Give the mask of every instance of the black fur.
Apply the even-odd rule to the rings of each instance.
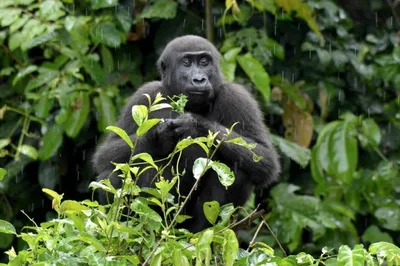
[[[214,171],[210,170],[203,176],[199,186],[190,200],[185,210],[186,214],[192,216],[183,226],[194,232],[199,231],[210,225],[203,214],[203,202],[217,200],[221,205],[232,202],[236,205],[243,205],[249,197],[253,186],[261,187],[270,184],[276,180],[280,171],[280,165],[278,155],[268,139],[268,133],[263,121],[263,116],[256,102],[248,91],[240,85],[233,83],[228,83],[223,80],[219,67],[219,54],[216,48],[205,39],[197,36],[187,35],[173,40],[167,45],[158,62],[158,66],[162,76],[162,82],[155,81],[145,84],[136,91],[131,97],[123,110],[117,126],[123,128],[130,136],[132,140],[136,139],[135,132],[137,127],[132,118],[131,109],[133,105],[148,105],[147,99],[143,94],[149,94],[153,100],[157,93],[161,92],[165,98],[174,94],[185,93],[189,99],[185,113],[181,115],[169,109],[158,110],[150,114],[150,118],[164,118],[165,122],[159,124],[139,139],[135,153],[148,152],[156,159],[163,158],[171,152],[178,140],[190,136],[194,138],[207,135],[208,130],[215,132],[220,131],[220,138],[233,123],[238,122],[231,138],[242,137],[248,142],[257,144],[254,152],[264,158],[259,162],[254,162],[251,153],[240,146],[232,144],[223,144],[212,159],[225,163],[234,171],[236,179],[233,185],[226,190],[220,183]],[[127,144],[112,132],[98,148],[94,157],[94,164],[98,180],[104,179],[113,171],[114,167],[110,162],[128,162],[130,155],[130,150]],[[186,167],[186,174],[181,179],[180,193],[186,196],[195,181],[192,172],[193,162],[199,157],[205,157],[204,151],[195,144],[184,150],[181,160],[180,171]],[[147,171],[139,178],[138,185],[143,186],[151,186],[151,181],[154,176],[155,171]],[[120,187],[122,183],[115,173],[110,179],[115,186]],[[163,176],[168,179],[173,178],[169,169],[164,172]],[[185,56],[192,60],[182,61]],[[206,62],[207,55],[210,60]],[[104,203],[104,194],[102,199]]]

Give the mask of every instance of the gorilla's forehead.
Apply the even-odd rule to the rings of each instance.
[[[210,52],[215,59],[219,59],[219,52],[212,43],[205,39],[199,36],[191,35],[187,35],[180,37],[176,38],[167,44],[160,58],[165,58],[173,56],[175,57],[177,53],[178,54],[186,52],[193,52],[206,51]]]

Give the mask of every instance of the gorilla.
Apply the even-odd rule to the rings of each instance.
[[[135,134],[137,127],[132,118],[131,110],[134,105],[148,105],[148,99],[142,94],[149,94],[152,101],[159,92],[166,98],[183,93],[189,98],[184,113],[180,114],[170,109],[162,109],[150,113],[149,118],[163,118],[164,122],[158,124],[138,139],[134,154],[145,152],[151,154],[155,160],[164,158],[170,154],[178,141],[189,136],[193,138],[208,135],[208,131],[219,132],[217,138],[222,139],[223,135],[235,122],[240,122],[234,128],[230,138],[242,137],[245,141],[256,144],[253,152],[262,157],[261,161],[254,163],[252,153],[243,147],[232,143],[223,143],[215,153],[213,160],[225,163],[235,174],[235,182],[227,189],[219,182],[217,174],[210,170],[202,177],[197,188],[187,203],[183,213],[192,217],[180,225],[193,232],[198,232],[210,226],[203,212],[203,202],[215,200],[222,204],[233,203],[236,207],[245,204],[254,186],[264,187],[276,181],[280,171],[279,156],[269,140],[267,128],[264,124],[262,114],[256,101],[246,89],[238,84],[224,81],[219,66],[220,54],[213,44],[200,36],[186,35],[174,39],[167,44],[157,63],[161,76],[161,81],[152,81],[141,86],[129,99],[120,116],[117,126],[124,129],[133,141],[137,140]],[[112,162],[124,163],[129,161],[131,154],[129,146],[115,133],[110,133],[102,144],[97,147],[93,159],[97,180],[107,179],[114,169]],[[194,161],[200,157],[205,157],[205,151],[196,145],[191,145],[183,151],[180,161],[179,170],[187,169],[181,178],[179,190],[181,195],[187,195],[196,181],[191,171]],[[155,171],[147,170],[136,183],[142,187],[151,187]],[[110,180],[114,187],[121,187],[122,184],[117,172],[112,174]],[[171,169],[167,169],[162,175],[167,179],[172,179]],[[105,202],[105,193],[100,196],[100,202]],[[171,165],[175,166],[177,162],[175,157]]]

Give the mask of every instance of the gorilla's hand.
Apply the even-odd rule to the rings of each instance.
[[[205,119],[194,114],[190,113],[185,113],[174,119],[170,120],[170,124],[177,136],[181,138],[185,138],[191,136],[189,137],[195,138],[203,136],[207,136],[210,127]]]
[[[159,123],[156,127],[154,133],[154,138],[156,146],[156,150],[161,152],[162,150],[162,156],[170,154],[173,150],[179,139],[179,137],[174,128],[173,121],[175,119],[164,119],[164,121]]]

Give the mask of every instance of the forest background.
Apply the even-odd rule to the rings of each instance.
[[[0,218],[14,224],[18,231],[30,222],[25,213],[37,223],[57,217],[49,198],[41,189],[48,188],[64,194],[64,198],[81,200],[93,197],[89,184],[94,178],[91,160],[94,149],[106,132],[106,127],[114,124],[127,98],[144,82],[160,79],[154,64],[166,43],[176,36],[194,34],[206,37],[216,45],[222,55],[221,66],[225,79],[245,85],[257,99],[265,115],[265,121],[271,131],[271,139],[281,154],[283,169],[279,182],[270,189],[254,193],[247,207],[254,208],[258,204],[267,211],[264,218],[284,249],[291,255],[301,251],[318,255],[323,247],[336,248],[342,245],[368,244],[380,241],[400,244],[400,97],[400,1],[368,0],[250,0],[246,1],[102,0],[81,1],[67,0],[1,0],[0,8]],[[11,234],[0,234],[0,250],[5,251],[12,247],[23,249],[25,242]],[[257,235],[257,240],[278,249],[278,242],[264,226]],[[258,227],[256,223],[237,232],[241,243],[249,243]]]

